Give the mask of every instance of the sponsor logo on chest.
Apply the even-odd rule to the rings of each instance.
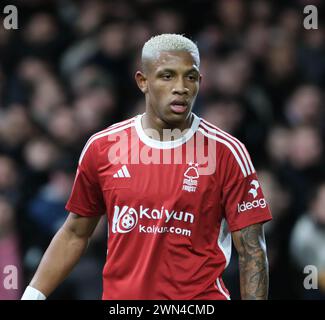
[[[162,206],[160,210],[147,208],[141,205],[138,210],[134,208],[126,206],[121,207],[116,205],[114,207],[114,214],[112,224],[112,233],[127,233],[133,230],[137,226],[139,225],[139,232],[148,233],[162,233],[167,232],[187,235],[191,235],[191,231],[186,229],[181,228],[177,228],[174,226],[168,227],[167,223],[173,220],[181,221],[186,223],[193,224],[194,222],[194,214],[188,212],[168,210]],[[147,221],[153,220],[154,223],[156,219],[157,220],[163,220],[159,222],[159,227],[155,225],[149,226],[140,225],[146,220]],[[160,225],[163,223],[163,226]]]

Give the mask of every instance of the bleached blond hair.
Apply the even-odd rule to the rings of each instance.
[[[199,51],[197,45],[193,41],[186,37],[182,35],[178,34],[162,34],[153,37],[148,40],[144,45],[142,51],[142,64],[145,60],[149,59],[149,60],[157,58],[162,51],[184,51],[188,52],[192,54],[197,65],[199,68],[200,62],[200,58]]]

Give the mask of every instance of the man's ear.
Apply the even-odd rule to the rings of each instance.
[[[147,93],[148,89],[148,84],[146,76],[142,72],[138,71],[137,71],[135,75],[135,79],[137,84],[139,88],[144,94]]]

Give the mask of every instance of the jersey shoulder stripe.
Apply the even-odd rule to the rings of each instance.
[[[202,118],[202,122],[203,122],[208,126],[213,129],[217,130],[225,135],[229,138],[237,142],[237,143],[242,150],[246,156],[249,166],[250,164],[251,172],[254,173],[255,171],[255,169],[253,165],[249,154],[244,144],[239,140],[233,136],[207,121],[203,119]]]
[[[134,126],[135,124],[135,117],[132,118],[115,124],[114,124],[106,129],[102,130],[103,131],[98,132],[91,136],[85,145],[81,153],[79,160],[80,165],[85,154],[89,148],[92,143],[98,139],[127,129]]]
[[[238,153],[237,149],[232,145],[232,143],[221,137],[217,135],[216,135],[210,131],[206,130],[203,126],[200,125],[198,129],[198,131],[202,133],[205,136],[224,145],[231,151],[237,162],[241,170],[244,177],[247,177],[248,175],[247,171],[241,158]]]
[[[115,128],[120,126],[125,125],[128,123],[135,121],[136,117],[137,116],[133,117],[129,119],[124,120],[120,122],[115,123],[108,127],[107,129]]]
[[[255,172],[255,170],[247,150],[243,143],[228,133],[215,126],[203,119],[202,119],[201,123],[203,128],[204,128],[208,131],[213,133],[219,136],[232,143],[233,145],[239,153],[239,154],[245,165],[246,170],[248,174],[249,175]]]
[[[97,132],[91,136],[88,140],[86,144],[94,137],[105,132],[109,130],[115,129],[119,127],[121,127],[130,123],[134,122],[136,117],[134,117],[117,123],[115,123],[104,129],[98,132]]]

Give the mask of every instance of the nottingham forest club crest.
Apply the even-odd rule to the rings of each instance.
[[[185,172],[184,175],[183,186],[182,190],[189,192],[195,192],[197,188],[199,175],[198,171],[197,167],[198,169],[199,164],[198,163],[194,163],[190,162],[188,164],[189,166]]]

